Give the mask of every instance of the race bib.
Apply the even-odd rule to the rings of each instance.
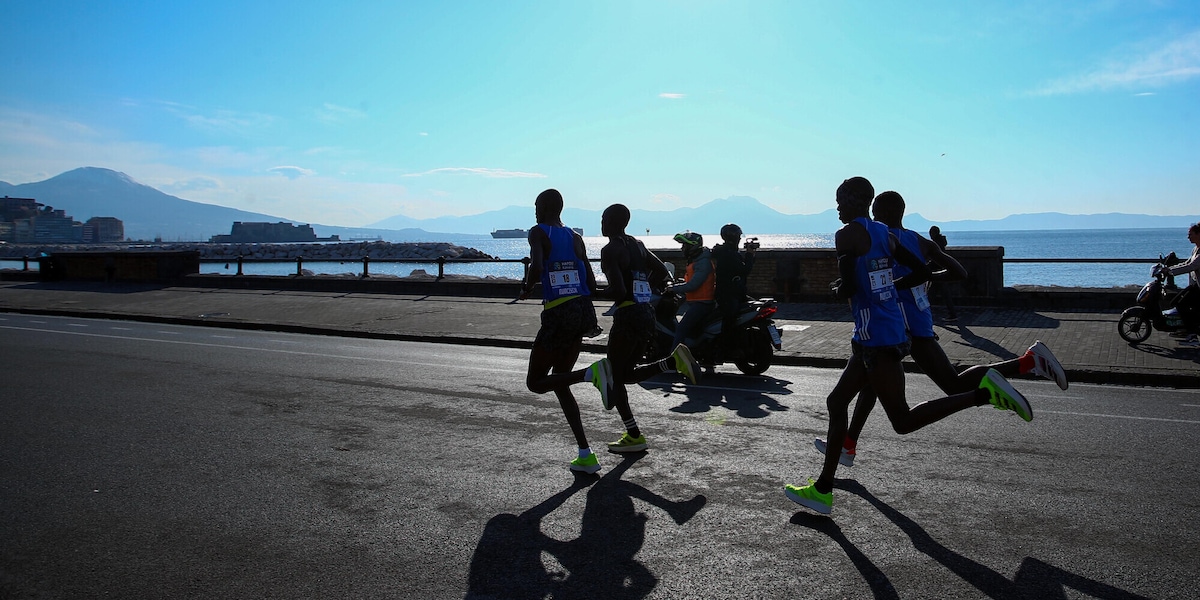
[[[559,269],[549,271],[548,276],[551,288],[555,291],[558,297],[577,294],[580,292],[581,282],[578,269],[575,269],[573,263],[558,263],[553,265]]]
[[[647,303],[651,301],[652,295],[651,287],[647,281],[635,279],[633,282],[633,294],[634,300],[638,303]]]
[[[919,285],[911,289],[916,307],[922,311],[928,311],[930,308],[930,302],[928,298],[926,287],[925,285]]]
[[[879,292],[887,288],[894,287],[892,269],[887,267],[886,269],[875,270],[868,273],[870,287],[872,292]]]

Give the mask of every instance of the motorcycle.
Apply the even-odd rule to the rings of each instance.
[[[725,362],[733,362],[742,373],[749,375],[759,375],[766,371],[772,363],[774,351],[781,349],[781,333],[771,317],[778,311],[778,305],[774,299],[752,299],[743,304],[736,319],[734,335],[730,349],[722,347],[719,338],[724,323],[718,311],[714,310],[693,337],[693,342],[688,346],[697,362],[708,371]],[[660,358],[670,353],[681,301],[677,294],[666,294],[654,298],[656,328],[647,352],[647,358]]]
[[[1153,266],[1151,271],[1152,279],[1143,286],[1136,298],[1136,304],[1124,310],[1117,324],[1119,336],[1131,344],[1137,344],[1147,340],[1153,330],[1165,332],[1179,332],[1187,330],[1181,316],[1174,306],[1180,291],[1166,267],[1178,262],[1174,252],[1164,258],[1160,255],[1158,263]]]

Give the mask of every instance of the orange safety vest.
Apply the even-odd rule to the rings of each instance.
[[[685,294],[686,301],[711,301],[715,300],[715,265],[712,265],[708,278],[700,287]],[[686,268],[686,281],[691,282],[693,275],[695,262],[688,264]]]

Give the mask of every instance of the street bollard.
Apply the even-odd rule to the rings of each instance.
[[[523,272],[522,281],[528,281],[529,270],[531,262],[531,257],[522,257],[521,261],[523,265]]]
[[[438,268],[438,273],[436,281],[441,281],[444,277],[444,267],[446,259],[445,256],[439,256],[437,260]]]
[[[23,271],[29,271],[29,258],[27,255],[23,255]]]
[[[362,260],[363,260],[363,269],[362,278],[369,278],[369,256],[364,256]]]
[[[237,258],[237,269],[236,276],[243,276],[243,256],[239,254]]]
[[[297,267],[296,276],[302,276],[302,266],[303,258],[297,255],[296,260]]]

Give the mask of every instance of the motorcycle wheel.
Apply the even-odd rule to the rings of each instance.
[[[1132,307],[1125,310],[1119,320],[1117,325],[1119,334],[1122,339],[1131,344],[1137,344],[1144,341],[1149,337],[1152,330],[1151,323],[1146,317],[1144,308],[1140,307]]]
[[[755,326],[747,329],[745,333],[747,344],[744,357],[735,361],[736,367],[743,373],[749,375],[760,375],[770,367],[773,357],[773,344],[769,333],[763,327]]]

